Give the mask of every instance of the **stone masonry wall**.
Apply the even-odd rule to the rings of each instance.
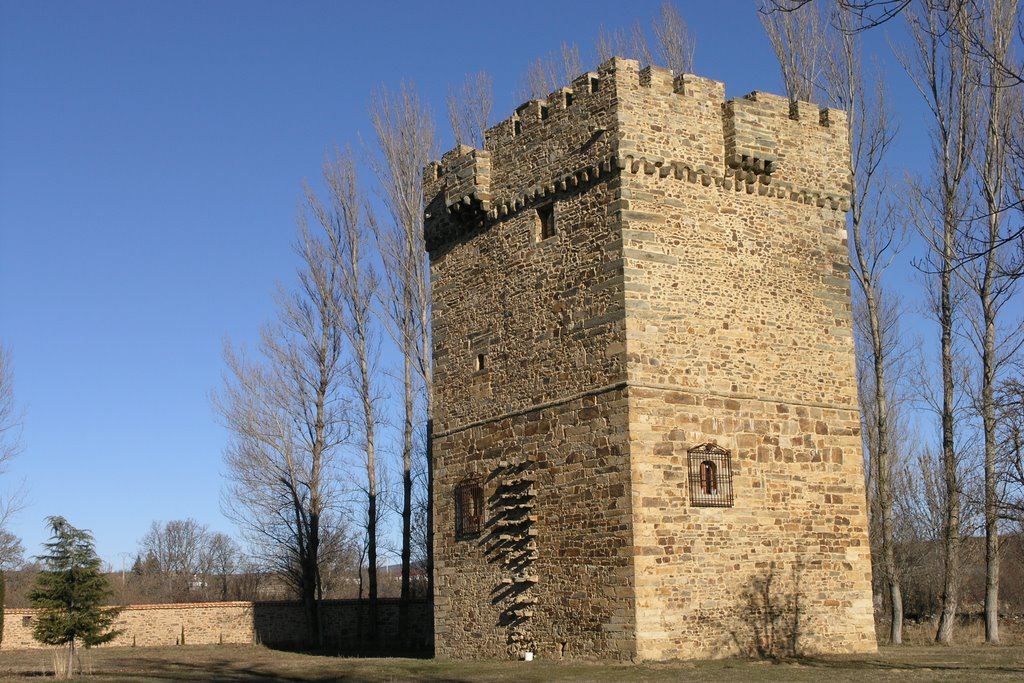
[[[782,601],[788,586],[801,605],[800,647],[814,652],[874,650],[867,530],[855,378],[845,219],[829,198],[842,195],[848,150],[843,116],[800,103],[791,119],[786,99],[762,94],[719,107],[720,126],[740,140],[734,144],[752,170],[744,171],[734,155],[704,160],[710,183],[659,171],[667,166],[700,164],[684,131],[715,128],[702,100],[674,92],[670,74],[654,68],[641,75],[625,62],[619,84],[624,147],[636,155],[623,169],[621,212],[626,303],[631,442],[639,657],[653,659],[711,655],[750,647],[751,625],[743,623],[744,593],[770,573]],[[730,509],[689,505],[687,450],[710,441],[732,452],[735,504]],[[773,170],[753,169],[750,158],[769,159]]]
[[[124,632],[110,644],[114,646],[160,646],[179,645],[184,631],[185,644],[245,644],[254,643],[253,602],[223,602],[219,603],[192,603],[169,605],[140,605],[126,607],[118,617],[115,627]],[[32,638],[31,632],[37,609],[5,609],[3,649],[47,648]]]
[[[293,602],[222,602],[127,606],[119,615],[115,627],[124,632],[107,646],[157,646],[261,643],[275,647],[293,647],[298,645],[298,635],[303,632],[301,604]],[[367,620],[366,604],[353,600],[324,602],[325,637],[329,645],[343,649],[358,641],[360,620]],[[34,640],[30,634],[37,609],[5,609],[3,649],[30,649],[47,647]],[[425,601],[413,601],[410,606],[410,622],[412,626],[412,647],[423,650],[430,641],[431,621],[429,606]],[[382,643],[396,642],[398,631],[398,600],[381,600],[379,606],[380,633]]]
[[[855,382],[845,228],[848,153],[845,115],[758,92],[726,103],[723,84],[615,58],[544,101],[529,103],[487,134],[484,151],[460,147],[426,170],[427,236],[434,288],[435,634],[439,657],[520,656],[661,659],[725,655],[754,646],[748,606],[751,589],[770,577],[778,599],[800,614],[798,647],[808,652],[857,652],[874,650],[864,489]],[[733,473],[733,507],[693,506],[687,451],[707,442],[729,450]],[[486,530],[474,539],[454,539],[455,488],[473,477],[485,483]],[[543,206],[553,206],[557,235],[540,240]],[[508,520],[523,499],[530,514]],[[509,571],[509,558],[526,564],[527,571]]]
[[[435,442],[436,463],[435,476],[435,653],[440,658],[519,657],[528,650],[548,659],[564,656],[629,659],[634,653],[630,512],[628,508],[628,453],[626,439],[627,401],[619,390],[578,398],[561,405],[521,413],[445,436]],[[486,507],[484,532],[469,538],[456,540],[452,491],[462,466],[482,477]],[[527,478],[532,492],[525,500],[534,516],[523,539],[507,536],[505,491],[515,490],[512,479]],[[536,548],[536,560],[522,559],[531,546]]]

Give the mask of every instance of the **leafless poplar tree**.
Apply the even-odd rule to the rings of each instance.
[[[822,17],[817,5],[811,4],[789,11],[771,11],[771,0],[767,0],[761,5],[760,19],[778,60],[787,94],[791,101],[816,101],[815,94],[822,75],[821,70],[826,44],[830,39],[826,21]]]
[[[259,348],[261,358],[252,362],[226,344],[225,355],[228,371],[221,394],[214,396],[215,406],[232,437],[225,451],[228,485],[223,498],[224,512],[238,524],[258,555],[292,585],[303,604],[309,645],[321,644],[319,601],[322,595],[319,573],[322,528],[338,525],[339,494],[337,472],[339,452],[348,435],[344,354],[346,347],[339,297],[340,266],[323,237],[309,228],[304,211],[299,213],[296,251],[302,260],[296,292],[280,292],[278,320],[264,329]]]
[[[375,382],[379,374],[376,360],[379,355],[372,308],[378,294],[378,277],[366,258],[368,227],[363,215],[364,198],[359,189],[355,163],[350,150],[336,154],[322,167],[330,205],[323,204],[310,187],[306,186],[306,201],[321,230],[329,259],[333,262],[337,277],[335,302],[340,308],[337,318],[352,355],[347,374],[347,380],[358,405],[352,421],[355,426],[353,438],[361,455],[365,479],[366,516],[365,523],[368,563],[370,614],[371,627],[376,625],[376,604],[378,596],[378,502],[380,490],[376,436],[379,397]]]
[[[791,12],[798,11],[811,4],[834,4],[840,9],[844,10],[856,20],[846,30],[858,32],[877,27],[899,16],[914,7],[914,0],[817,0],[767,0],[768,9],[773,12]],[[963,38],[970,51],[983,62],[1002,72],[1004,79],[1015,85],[1024,84],[1024,63],[1018,54],[1009,53],[1002,56],[996,55],[991,49],[991,44],[987,39],[987,30],[983,22],[967,21],[959,30],[963,32]],[[973,18],[979,17],[978,0],[941,0],[945,10],[945,17],[951,23],[935,26],[941,34],[951,29],[953,21],[962,16]],[[1024,42],[1024,17],[1019,14],[1007,18],[1013,23],[1007,26],[1015,35],[1018,43]],[[920,0],[920,4],[927,7],[934,0]]]
[[[381,299],[385,323],[403,357],[402,480],[401,617],[403,633],[407,633],[412,533],[414,451],[418,394],[425,409],[426,426],[429,433],[431,416],[430,401],[431,392],[430,301],[429,278],[423,234],[424,209],[423,205],[422,172],[435,153],[434,124],[428,108],[420,99],[411,83],[404,83],[394,93],[382,86],[375,94],[370,110],[378,151],[373,164],[390,217],[389,221],[371,220],[384,265],[385,276]],[[430,455],[426,452],[428,501],[432,486]],[[432,559],[431,548],[427,547],[428,566]]]
[[[522,99],[544,99],[560,87],[564,87],[583,72],[582,64],[578,47],[575,43],[563,43],[560,53],[549,55],[531,62],[527,70],[525,79],[526,83],[525,91],[520,94]]]
[[[837,8],[855,20],[849,30],[858,31],[878,26],[899,15],[910,6],[913,0],[829,0],[830,3],[834,1]],[[793,12],[801,10],[810,4],[815,4],[815,0],[768,0],[768,9],[773,12]]]
[[[674,74],[692,73],[695,48],[694,40],[690,34],[686,24],[675,5],[669,2],[663,2],[661,6],[658,19],[653,22],[653,29],[657,42],[657,54],[661,65],[671,69]]]
[[[903,245],[903,233],[890,208],[882,204],[885,183],[880,165],[894,138],[895,128],[888,116],[883,80],[877,77],[875,89],[866,89],[859,38],[851,31],[840,31],[824,68],[822,87],[829,103],[847,111],[851,186],[849,221],[851,240],[851,274],[862,296],[864,324],[858,327],[862,342],[856,347],[870,373],[860,388],[876,511],[886,593],[892,618],[889,636],[891,644],[902,643],[903,602],[895,547],[893,487],[895,446],[893,437],[890,376],[895,354],[894,330],[897,318],[884,287],[884,274]],[[816,66],[804,64],[802,60],[818,60],[822,48],[825,23],[811,7],[798,12],[762,19],[777,53],[783,48],[779,40],[784,34],[791,38],[805,31],[816,31],[818,44],[783,63],[784,79],[791,97],[810,95]],[[834,21],[842,27],[853,21],[848,12],[838,8]],[[800,25],[787,28],[789,21]]]
[[[450,87],[446,101],[448,117],[453,133],[456,145],[468,145],[482,150],[484,143],[484,133],[489,126],[493,107],[493,87],[490,75],[483,71],[467,75],[461,88],[457,90]]]
[[[641,23],[637,20],[628,32],[622,29],[606,30],[603,26],[599,27],[598,35],[595,46],[601,63],[615,56],[638,60],[642,66],[650,65],[653,60],[653,53]]]
[[[961,520],[962,485],[955,436],[955,399],[954,330],[958,313],[954,289],[955,272],[962,247],[962,233],[967,207],[967,182],[974,141],[977,73],[965,38],[968,18],[965,12],[950,16],[949,3],[944,0],[924,0],[922,12],[906,12],[913,42],[911,55],[898,55],[930,110],[933,146],[932,177],[918,193],[918,212],[915,221],[930,250],[922,269],[938,278],[936,315],[940,330],[941,395],[941,457],[945,489],[944,568],[941,615],[935,640],[944,643],[951,642],[956,615],[960,580]]]
[[[15,399],[14,388],[14,371],[10,351],[0,342],[0,474],[4,473],[8,464],[21,450],[20,430],[21,426],[21,415]],[[21,491],[16,489],[5,495],[0,491],[0,531],[5,542],[0,543],[0,565],[16,563],[21,551],[20,541],[6,530],[6,526],[12,515],[20,508],[23,498]]]
[[[0,342],[0,468],[4,467],[20,450],[20,419],[14,394],[14,373],[10,353],[4,345]]]
[[[639,20],[635,21],[628,32],[622,29],[607,30],[601,25],[595,45],[599,60],[603,62],[615,56],[638,60],[644,66],[655,64],[669,68],[676,74],[692,72],[695,46],[686,24],[675,5],[669,2],[663,2],[656,17],[650,23],[656,42],[653,49]]]
[[[965,263],[963,273],[975,298],[975,314],[968,316],[970,340],[980,360],[980,371],[975,402],[981,422],[984,450],[984,515],[986,559],[985,625],[986,643],[999,642],[998,598],[999,594],[999,571],[998,414],[996,395],[1002,366],[1021,346],[1020,320],[1014,321],[1008,331],[1001,327],[1007,306],[1016,292],[1016,274],[1007,255],[1005,208],[1012,204],[1010,181],[1012,177],[1007,147],[1015,132],[1014,107],[1020,108],[1020,91],[1013,88],[1001,65],[1008,62],[1015,21],[1018,13],[1017,0],[979,0],[977,6],[983,27],[974,27],[987,43],[986,53],[992,57],[982,66],[981,83],[982,128],[977,163],[981,203],[981,217],[974,221],[967,239],[967,249],[980,256]]]

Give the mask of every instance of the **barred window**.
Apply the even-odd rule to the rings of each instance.
[[[465,479],[455,487],[455,534],[458,539],[479,535],[483,529],[484,506],[483,489],[478,479]]]
[[[731,456],[729,451],[712,443],[706,443],[688,450],[688,459],[690,502],[692,506],[719,507],[730,507],[734,504],[732,482]]]

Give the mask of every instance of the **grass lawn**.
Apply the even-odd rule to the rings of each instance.
[[[573,681],[699,681],[703,683],[744,681],[815,682],[839,683],[847,681],[893,683],[943,681],[1024,681],[1024,649],[1018,645],[989,647],[974,644],[948,647],[917,645],[883,649],[875,656],[813,658],[780,662],[767,662],[739,659],[642,665],[533,661],[444,662],[410,659],[356,659],[281,652],[257,646],[198,646],[155,648],[107,648],[85,652],[82,665],[91,674],[77,679],[96,683],[113,681],[172,682],[256,681],[271,682],[381,682],[416,681],[457,682],[520,681],[524,682]],[[0,681],[36,681],[51,675],[53,654],[48,650],[0,652]]]

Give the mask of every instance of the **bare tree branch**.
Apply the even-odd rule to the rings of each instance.
[[[662,2],[659,17],[653,24],[654,33],[657,40],[657,53],[662,65],[672,70],[675,74],[692,73],[694,69],[693,65],[695,46],[686,24],[675,5],[669,2]]]
[[[456,145],[467,145],[482,149],[484,144],[484,133],[489,126],[493,107],[493,90],[491,78],[485,71],[467,75],[461,88],[455,91],[450,86],[446,102],[449,122],[452,129]]]
[[[791,101],[814,101],[821,74],[822,58],[829,35],[825,29],[827,25],[821,16],[817,5],[805,4],[788,11],[765,11],[773,0],[766,0],[766,4],[762,4],[760,19],[778,60],[787,94]]]

